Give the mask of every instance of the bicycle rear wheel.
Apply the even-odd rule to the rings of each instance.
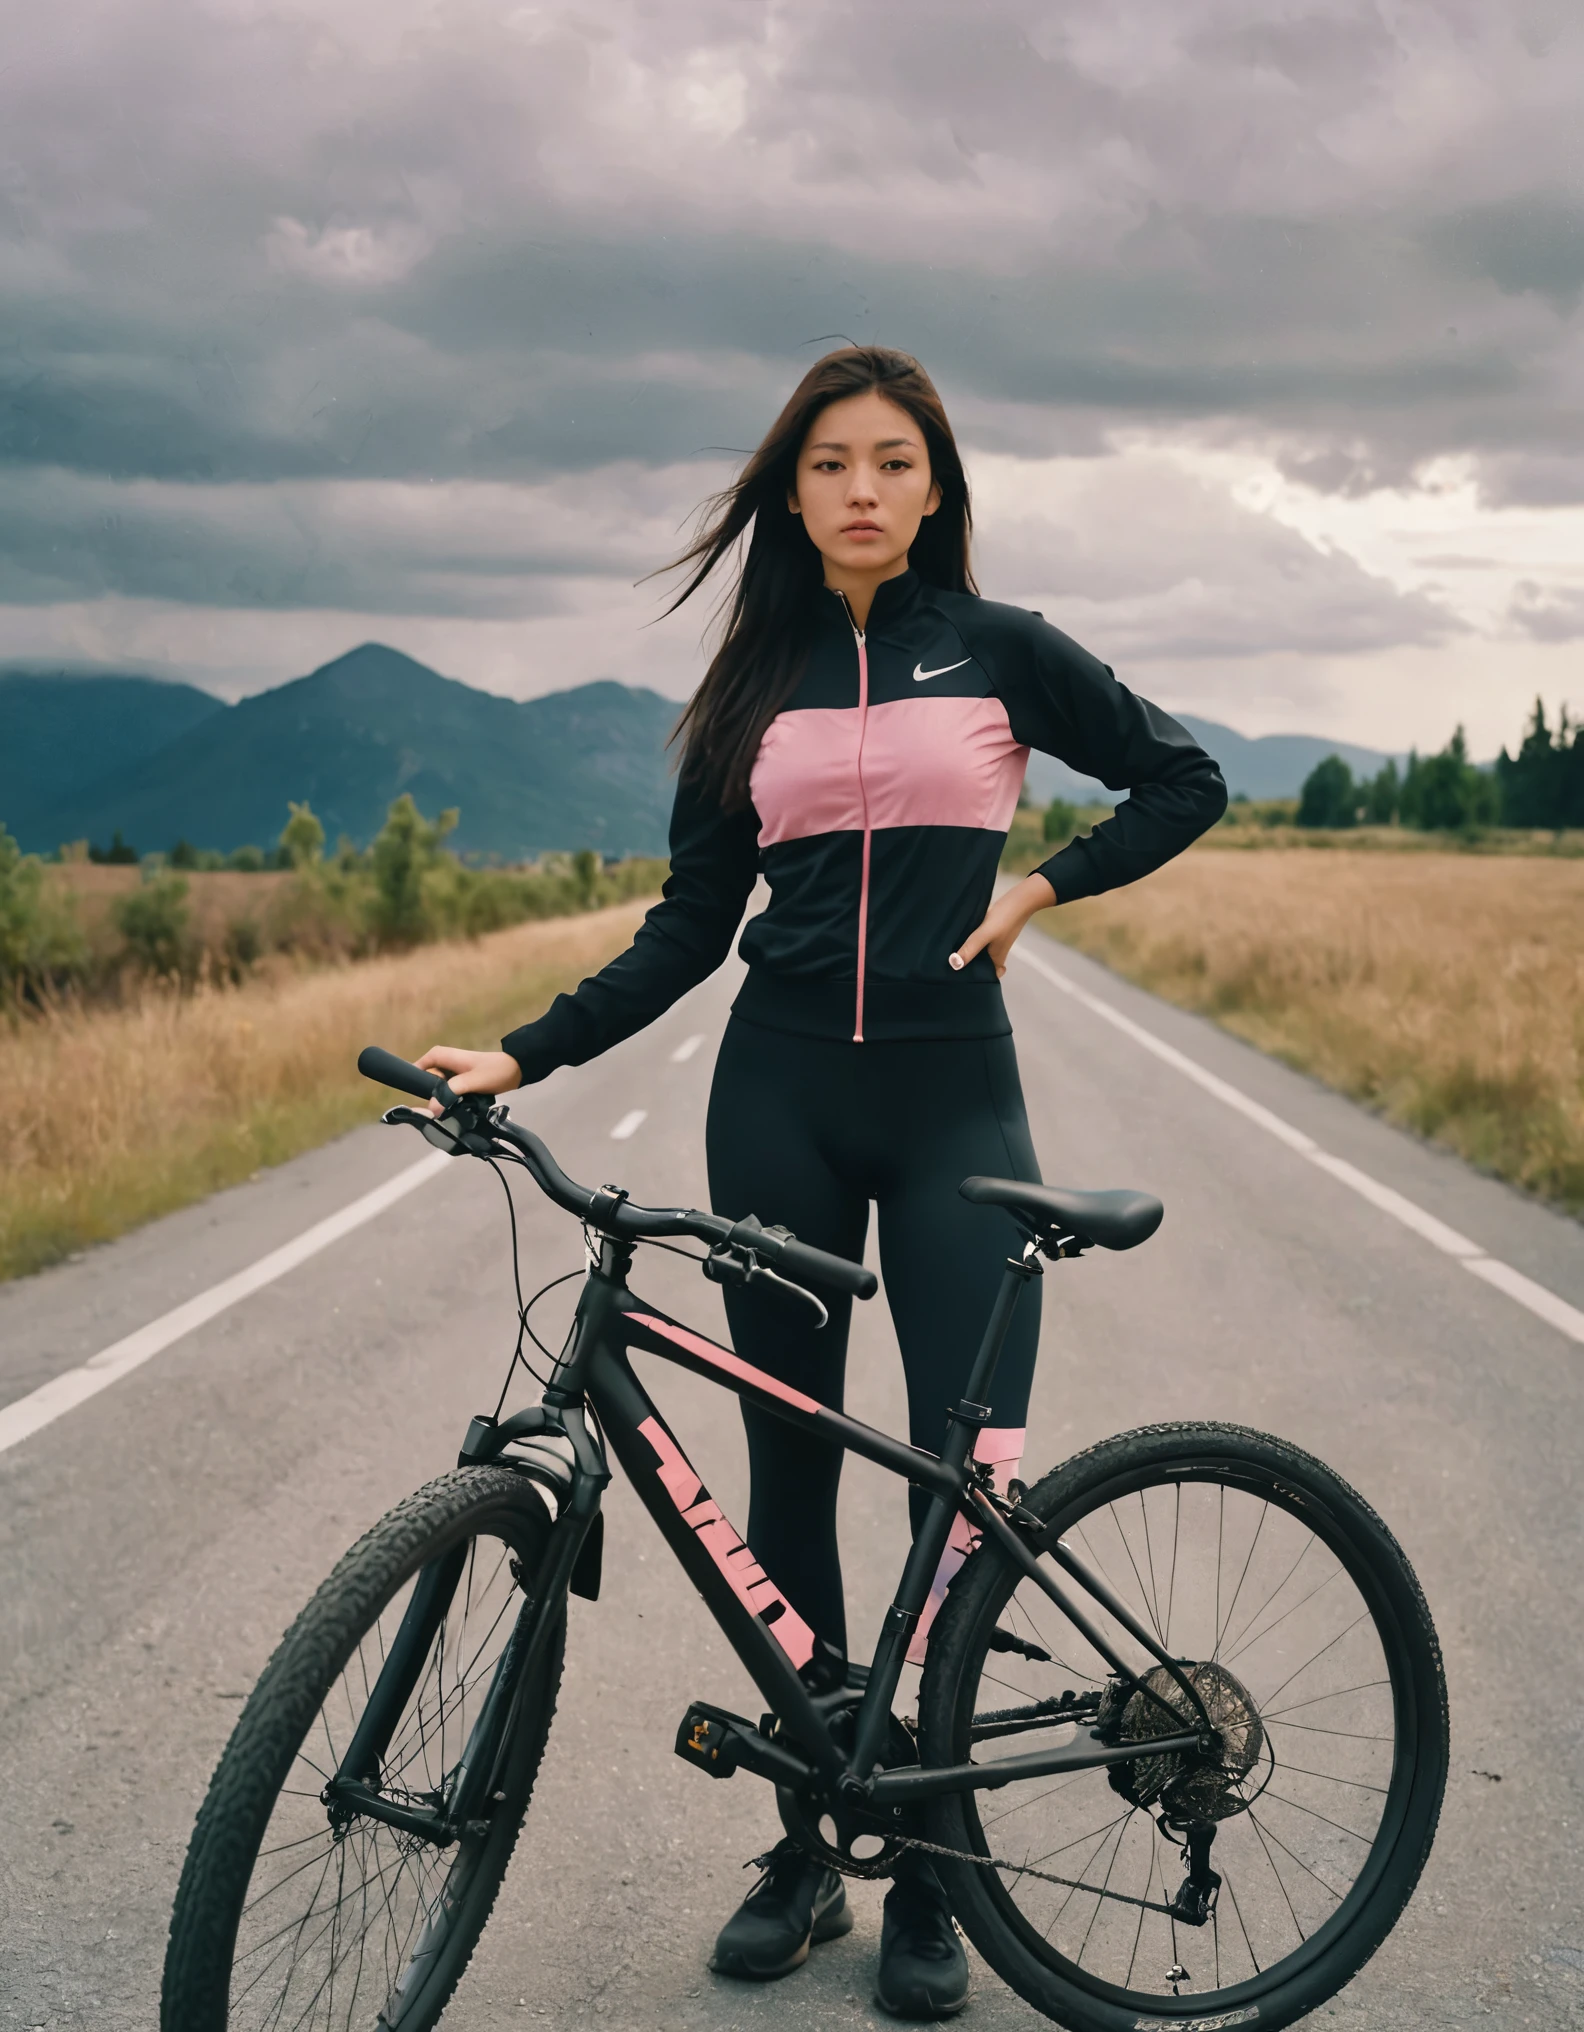
[[[1025,1503],[1154,1635],[1194,1683],[1223,1739],[1216,1760],[1168,1754],[941,1799],[931,1811],[931,1839],[1001,1866],[939,1861],[958,1917],[981,1954],[1027,2001],[1074,2032],[1138,2032],[1139,2027],[1288,2025],[1336,1992],[1380,1945],[1401,1912],[1429,1855],[1449,1756],[1446,1696],[1437,1639],[1413,1572],[1379,1517],[1327,1467],[1285,1442],[1237,1427],[1180,1424],[1127,1433],[1077,1456],[1031,1490]],[[1038,1587],[989,1546],[964,1566],[939,1617],[921,1690],[920,1750],[925,1765],[1028,1754],[1074,1723],[1141,1745],[1174,1726],[1161,1705],[1110,1680],[1110,1667]],[[1092,1610],[1097,1632],[1139,1670],[1149,1661],[1106,1610]],[[1194,1840],[1219,1884],[1201,1869],[1198,1924],[1181,1915]],[[1159,1666],[1145,1680],[1191,1728],[1192,1704]],[[1091,1601],[1052,1564],[1050,1571],[1088,1612]]]
[[[507,1718],[489,1802],[468,1833],[448,1846],[326,1801],[325,1790],[343,1760],[422,1577],[443,1575],[444,1612],[431,1630],[372,1783],[384,1799],[431,1813],[453,1786],[466,1746],[477,1756],[488,1748],[469,1737],[540,1564],[551,1519],[534,1485],[505,1466],[463,1468],[437,1479],[393,1510],[342,1559],[280,1644],[239,1718],[199,1814],[174,1907],[161,1996],[163,2032],[263,2032],[263,2027],[422,2032],[436,2023],[478,1940],[514,1848],[542,1755],[559,1685],[564,1624]]]

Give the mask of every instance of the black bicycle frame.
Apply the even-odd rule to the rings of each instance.
[[[577,1579],[610,1470],[584,1416],[591,1408],[604,1440],[781,1726],[774,1740],[757,1730],[735,1740],[742,1765],[784,1784],[816,1783],[855,1806],[888,1809],[948,1792],[998,1788],[1017,1780],[1125,1761],[1143,1753],[1140,1743],[1105,1743],[1090,1730],[1053,1748],[979,1764],[885,1770],[879,1761],[906,1652],[957,1515],[961,1513],[1049,1597],[1121,1679],[1162,1708],[1176,1732],[1148,1738],[1148,1754],[1213,1750],[1215,1734],[1193,1684],[1152,1635],[1066,1545],[1049,1539],[1036,1517],[993,1499],[972,1460],[976,1433],[989,1419],[994,1374],[1021,1289],[1042,1270],[1032,1246],[1008,1264],[961,1402],[948,1408],[948,1438],[938,1457],[818,1403],[636,1297],[626,1284],[634,1244],[605,1236],[587,1277],[570,1334],[539,1405],[502,1421],[475,1419],[461,1454],[462,1463],[488,1461],[525,1436],[553,1431],[568,1438],[575,1458],[571,1486],[465,1752],[444,1817],[383,1800],[373,1788],[379,1761],[448,1604],[451,1589],[422,1575],[352,1743],[325,1795],[351,1809],[448,1842],[467,1830],[488,1797],[504,1713],[552,1637],[567,1589],[595,1591]],[[816,1636],[776,1588],[708,1492],[628,1360],[632,1349],[658,1356],[919,1486],[930,1499],[882,1628],[846,1750],[829,1726],[833,1706],[852,1707],[851,1688],[835,1704],[803,1675],[816,1653]],[[1046,1553],[1170,1675],[1199,1718],[1192,1729],[1129,1667],[1069,1592],[1039,1562]]]

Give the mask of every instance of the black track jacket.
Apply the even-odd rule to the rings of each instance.
[[[771,889],[769,907],[749,921],[738,950],[750,969],[734,1010],[764,1028],[853,1041],[1000,1036],[1010,1029],[989,954],[953,973],[947,959],[984,917],[1031,747],[1130,795],[1091,835],[1065,846],[1040,868],[1063,903],[1144,877],[1190,844],[1223,813],[1227,795],[1219,769],[1179,723],[1117,682],[1110,670],[1035,613],[927,585],[911,572],[880,584],[862,634],[839,593],[822,592],[808,661],[796,693],[766,732],[752,771],[750,806],[730,814],[680,781],[670,827],[670,877],[627,952],[501,1042],[531,1084],[562,1065],[584,1063],[653,1020],[724,962],[759,874]]]

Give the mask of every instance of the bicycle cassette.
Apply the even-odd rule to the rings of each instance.
[[[1242,1811],[1247,1803],[1237,1789],[1261,1756],[1266,1738],[1254,1702],[1242,1684],[1223,1666],[1209,1661],[1184,1667],[1183,1674],[1196,1691],[1221,1742],[1220,1755],[1210,1760],[1189,1751],[1147,1756],[1110,1768],[1110,1784],[1134,1805],[1147,1807],[1159,1801],[1169,1816],[1178,1821],[1217,1821]],[[1122,1709],[1116,1740],[1142,1743],[1198,1725],[1199,1718],[1186,1693],[1163,1665],[1146,1674]]]

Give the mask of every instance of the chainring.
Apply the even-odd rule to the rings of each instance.
[[[776,1786],[776,1798],[784,1828],[800,1847],[843,1875],[870,1879],[890,1876],[907,1849],[903,1837],[921,1833],[918,1808],[858,1808],[818,1790]],[[882,1763],[886,1769],[916,1766],[919,1760],[913,1732],[895,1715],[891,1717]],[[832,1732],[839,1742],[851,1735],[855,1708],[834,1722]],[[860,1843],[867,1853],[854,1853]]]

